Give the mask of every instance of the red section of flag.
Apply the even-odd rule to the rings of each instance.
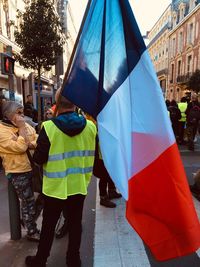
[[[188,184],[176,143],[169,148],[151,164],[129,180],[129,198],[127,204],[126,216],[129,222],[138,233],[146,244],[151,250],[157,260],[166,260],[188,254],[197,250],[200,246],[200,225],[196,214]]]

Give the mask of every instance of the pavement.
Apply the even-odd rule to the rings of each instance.
[[[113,201],[117,204],[117,208],[111,209],[105,208],[99,205],[99,197],[96,179],[93,178],[93,186],[97,189],[96,196],[96,206],[90,210],[95,214],[95,223],[93,249],[93,255],[84,257],[93,257],[88,261],[84,260],[83,267],[159,267],[163,266],[176,267],[183,266],[192,267],[196,267],[200,266],[200,251],[197,251],[191,261],[189,259],[187,264],[177,263],[172,262],[164,264],[156,262],[149,251],[135,231],[131,227],[125,219],[125,200],[122,198]],[[0,200],[1,204],[0,229],[0,267],[25,267],[24,260],[27,255],[34,255],[37,248],[37,243],[27,241],[25,237],[25,230],[22,229],[22,238],[17,241],[10,240],[10,232],[7,206],[8,208],[7,182],[1,170],[0,175]],[[181,155],[187,174],[189,183],[193,183],[193,174],[200,166],[199,158],[200,154],[200,145],[196,144],[196,152],[189,152],[186,147],[182,146],[180,148]],[[61,239],[57,241],[55,238],[53,247],[51,252],[51,256],[48,261],[48,267],[65,267],[64,255],[66,248],[66,240]],[[196,209],[199,218],[200,220],[200,206],[198,201],[194,198],[193,198]],[[87,233],[85,233],[83,240],[85,245],[87,242]],[[41,225],[41,216],[39,219],[39,225]],[[187,262],[187,257],[184,261]]]

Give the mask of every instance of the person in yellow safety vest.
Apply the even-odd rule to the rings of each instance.
[[[61,95],[58,107],[57,117],[44,122],[38,139],[37,146],[33,158],[36,163],[43,164],[43,187],[44,205],[42,227],[39,245],[35,256],[27,256],[25,262],[27,266],[36,267],[42,267],[46,266],[47,258],[49,257],[54,235],[56,225],[65,205],[67,211],[69,239],[68,244],[68,249],[66,255],[66,263],[68,267],[81,267],[80,251],[82,224],[82,215],[84,200],[87,194],[87,190],[92,174],[95,152],[97,130],[93,122],[86,120],[83,116],[76,113],[74,105]],[[59,89],[56,94],[57,100],[60,93]]]
[[[186,114],[185,112],[187,108],[187,101],[186,97],[182,97],[180,103],[178,103],[178,107],[181,112],[181,119],[179,120],[178,129],[178,143],[180,144],[184,144],[184,134],[186,123]]]

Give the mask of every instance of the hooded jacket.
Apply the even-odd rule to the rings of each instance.
[[[6,174],[11,173],[22,173],[26,172],[31,171],[32,168],[31,168],[29,160],[27,156],[26,151],[28,148],[28,146],[22,136],[18,136],[18,128],[13,125],[10,121],[3,121],[0,125],[0,156],[2,159],[2,163],[5,170]],[[36,147],[36,143],[37,135],[35,131],[30,125],[26,123],[25,125],[28,137],[30,142]]]
[[[38,139],[38,144],[34,156],[34,161],[39,164],[43,164],[43,186],[42,193],[48,196],[61,199],[65,199],[69,196],[77,194],[87,195],[87,188],[90,181],[92,169],[94,161],[95,140],[96,128],[92,122],[87,121],[84,117],[79,115],[75,112],[67,113],[61,114],[57,117],[44,123]]]
[[[82,132],[86,125],[87,121],[83,116],[81,116],[75,112],[68,112],[60,114],[55,118],[51,119],[56,126],[64,133],[67,135],[72,136],[70,137],[77,135]],[[48,161],[49,150],[50,148],[50,143],[47,135],[43,126],[42,128],[37,141],[37,147],[33,156],[33,159],[37,164],[42,165]]]

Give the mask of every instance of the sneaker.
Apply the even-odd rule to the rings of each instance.
[[[101,196],[100,199],[100,205],[105,206],[103,207],[114,208],[116,207],[116,204],[109,200],[108,196]]]
[[[62,238],[67,234],[68,230],[68,226],[67,222],[64,222],[64,223],[60,229],[57,229],[59,230],[55,233],[55,237],[58,239]]]
[[[115,191],[117,190],[111,190],[113,191],[109,191],[108,194],[109,199],[117,199],[122,197],[123,196],[119,193]]]
[[[40,234],[39,231],[34,232],[36,233],[30,234],[30,233],[26,235],[27,239],[30,241],[34,241],[39,242],[40,238]]]
[[[38,260],[36,256],[27,256],[25,259],[26,266],[31,267],[46,267],[46,263],[44,263]]]

